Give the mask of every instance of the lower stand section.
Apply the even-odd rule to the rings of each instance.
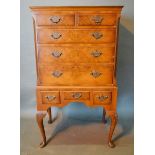
[[[44,148],[42,147],[46,146],[46,136],[44,127],[43,120],[47,113],[48,113],[49,117],[49,119],[48,123],[52,123],[51,110],[51,108],[48,108],[47,112],[45,111],[41,111],[37,112],[36,117],[37,122],[40,129],[41,134],[42,138],[42,142],[40,144],[40,148]],[[109,131],[108,142],[108,146],[111,148],[115,147],[115,145],[112,140],[113,133],[117,123],[118,119],[117,113],[114,111],[107,111],[107,115],[110,117],[111,121],[110,129]],[[106,113],[106,111],[104,110],[102,119],[103,123],[106,123],[105,117]]]

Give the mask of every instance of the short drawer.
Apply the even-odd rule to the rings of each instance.
[[[90,92],[88,91],[64,91],[63,94],[63,99],[66,100],[90,100]]]
[[[94,14],[88,13],[79,13],[78,20],[78,25],[81,26],[111,26],[116,25],[117,19],[117,15],[115,14],[110,14],[112,13],[106,14],[101,14],[97,13],[99,14],[93,13]]]
[[[67,64],[60,65],[56,64],[51,66],[39,66],[39,76],[40,84],[43,85],[63,86],[82,86],[80,85],[87,86],[97,86],[108,85],[113,84],[113,65],[97,64],[90,65],[88,64],[82,64],[77,66],[77,65],[72,64],[66,65]]]
[[[60,96],[59,91],[41,91],[42,99],[42,103],[45,104],[60,104]]]
[[[65,13],[57,12],[53,12],[46,14],[47,13],[38,14],[37,13],[35,17],[36,21],[36,25],[41,26],[74,26],[75,24],[75,14],[72,12]]]
[[[96,43],[114,43],[115,42],[116,34],[116,29],[111,28],[107,29],[69,29],[71,30],[63,29],[45,29],[41,28],[43,29],[37,29],[37,42],[40,43],[76,43]]]
[[[110,91],[100,91],[102,92],[98,91],[94,91],[93,94],[93,102],[95,105],[99,105],[110,104],[112,103],[112,92]]]

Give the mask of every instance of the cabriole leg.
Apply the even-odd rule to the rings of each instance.
[[[48,123],[51,124],[52,123],[52,119],[51,108],[48,108],[47,110],[49,118]]]
[[[105,120],[106,112],[104,108],[103,108],[102,121],[105,125],[107,122],[106,118]]]
[[[46,138],[44,126],[43,122],[43,118],[46,116],[46,112],[37,112],[36,117],[37,122],[41,133],[42,138],[42,142],[40,144],[40,148],[43,148],[46,144]]]
[[[116,146],[115,145],[112,140],[113,133],[115,129],[118,119],[118,116],[116,112],[109,112],[108,115],[110,117],[111,121],[110,129],[108,139],[108,146],[112,148]]]

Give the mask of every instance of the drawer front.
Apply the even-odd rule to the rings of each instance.
[[[60,104],[60,96],[59,91],[43,91],[41,92],[42,98],[42,103],[45,104]]]
[[[54,45],[52,46],[40,46],[38,47],[39,63],[42,64],[48,64],[48,66],[51,62],[51,64],[56,63],[72,63],[76,61],[77,61],[77,53],[75,47],[67,47],[59,45],[59,46]]]
[[[93,13],[95,14],[85,13],[79,13],[78,20],[78,25],[81,26],[111,26],[116,25],[117,19],[117,15],[115,14],[99,14]]]
[[[41,14],[37,14],[35,17],[36,21],[36,25],[41,26],[74,26],[75,24],[75,16],[73,12],[64,13],[58,12],[50,12],[52,13],[44,14],[45,13]]]
[[[88,63],[86,62],[95,63],[110,63],[114,61],[114,57],[115,49],[114,47],[104,47],[100,45],[101,46],[96,45],[96,46],[87,47],[87,46],[82,47],[78,47],[78,62],[81,63]]]
[[[63,94],[63,99],[66,100],[90,100],[90,92],[86,91],[64,91]]]
[[[40,43],[76,43],[110,43],[115,42],[115,38],[116,30],[114,29],[78,29],[74,30],[72,29],[68,30],[60,29],[37,29],[37,42]]]
[[[93,102],[95,105],[99,105],[110,104],[112,103],[112,92],[108,91],[102,91],[104,92],[96,91],[94,92],[93,93]]]
[[[95,86],[108,85],[113,83],[113,66],[111,65],[95,65],[97,64],[91,65],[86,65],[82,64],[78,66],[74,65],[64,65],[63,63],[63,66],[58,65],[48,66],[39,66],[39,77],[41,85],[66,86],[66,85],[71,86],[81,86],[79,85],[88,86]]]
[[[89,62],[93,63],[103,63],[101,62],[108,63],[113,62],[114,58],[115,48],[113,47],[94,46],[78,46],[78,49],[76,46],[72,46],[72,45],[65,47],[67,46],[57,45],[53,45],[51,46],[38,46],[39,63],[42,64],[47,64],[60,63],[64,62],[65,63],[75,63],[73,62],[85,63]]]

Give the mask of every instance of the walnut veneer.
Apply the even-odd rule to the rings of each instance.
[[[103,123],[106,123],[105,117],[106,113],[111,119],[111,124],[108,139],[108,145],[111,147],[115,147],[112,141],[112,137],[117,121],[117,114],[116,110],[117,100],[116,67],[117,52],[118,30],[120,15],[123,6],[84,7],[30,7],[33,13],[34,34],[35,48],[37,79],[36,95],[37,97],[37,113],[36,117],[42,136],[43,140],[39,146],[43,148],[46,144],[46,137],[43,123],[43,119],[48,112],[49,118],[49,123],[52,123],[51,112],[50,106],[62,107],[73,101],[85,103],[88,106],[100,106],[104,108],[103,113]]]

